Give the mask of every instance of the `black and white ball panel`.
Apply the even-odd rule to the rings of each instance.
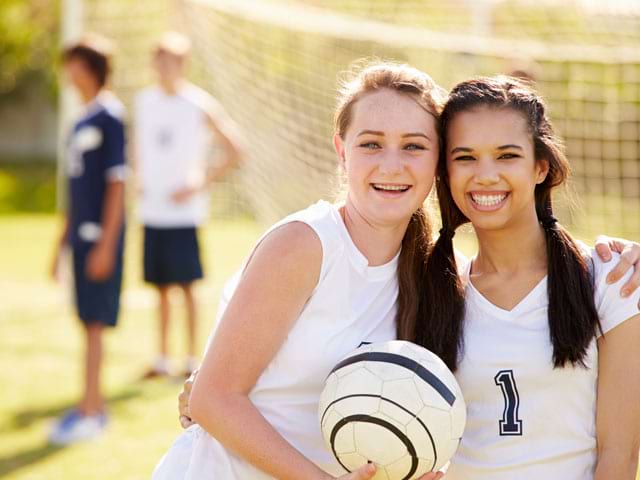
[[[465,414],[464,403],[454,377],[441,360],[430,352],[408,342],[395,341],[363,346],[356,350],[337,365],[329,376],[321,398],[319,411],[321,426],[327,445],[347,471],[352,471],[370,460],[378,465],[377,479],[410,479],[439,468],[448,461],[455,451],[464,427]]]

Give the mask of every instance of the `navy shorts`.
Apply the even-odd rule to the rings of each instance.
[[[78,315],[81,321],[86,324],[98,323],[107,326],[113,327],[117,324],[120,302],[120,294],[122,281],[123,261],[123,242],[121,238],[116,254],[114,270],[110,278],[99,282],[92,281],[86,277],[86,259],[91,249],[95,244],[91,242],[80,242],[72,246],[73,256],[74,277],[76,306]]]
[[[156,285],[187,284],[203,277],[196,227],[164,228],[159,228],[144,226],[144,277],[145,281]]]

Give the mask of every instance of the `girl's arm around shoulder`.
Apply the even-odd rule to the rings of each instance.
[[[604,334],[640,312],[639,306],[640,300],[640,291],[636,290],[625,296],[620,296],[620,289],[627,283],[634,273],[630,270],[621,276],[611,284],[609,280],[611,272],[615,269],[621,255],[616,253],[612,254],[612,261],[606,262],[600,259],[592,249],[591,255],[593,260],[594,272],[595,305],[599,315]]]
[[[247,397],[260,376],[281,347],[289,331],[299,316],[318,282],[322,261],[322,247],[319,238],[308,225],[298,222],[286,224],[267,235],[255,250],[229,303],[194,384],[190,402],[190,410],[192,418],[226,447],[264,472],[281,479],[327,478],[326,474],[291,446],[265,419]]]
[[[596,418],[598,458],[594,480],[635,480],[638,466],[638,452],[640,448],[640,367],[640,313],[619,324],[598,340],[599,359],[598,372],[598,385]]]

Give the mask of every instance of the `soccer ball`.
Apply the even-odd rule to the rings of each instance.
[[[457,449],[466,421],[466,407],[459,387],[453,375],[440,358],[422,347],[406,341],[390,341],[362,346],[348,355],[334,367],[327,379],[319,403],[319,418],[325,443],[345,470],[350,472],[371,461],[377,465],[376,480],[408,480],[417,478],[430,471],[437,471],[449,461]]]

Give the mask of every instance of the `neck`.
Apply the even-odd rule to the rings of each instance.
[[[177,93],[182,81],[179,79],[160,79],[159,83],[160,87],[166,94],[170,95],[174,95]]]
[[[409,220],[398,225],[390,226],[382,226],[373,224],[360,214],[360,213],[348,198],[345,205],[340,209],[348,232],[357,248],[367,259],[370,266],[377,266],[385,264],[392,260],[397,254],[401,246],[402,242]]]
[[[101,90],[98,86],[92,86],[88,87],[79,89],[79,93],[83,104],[88,104],[94,100],[97,97]]]
[[[546,241],[544,229],[539,223],[534,208],[531,214],[518,223],[499,230],[484,230],[475,228],[479,246],[478,254],[474,262],[474,270],[478,273],[514,273],[525,270],[547,269]]]

